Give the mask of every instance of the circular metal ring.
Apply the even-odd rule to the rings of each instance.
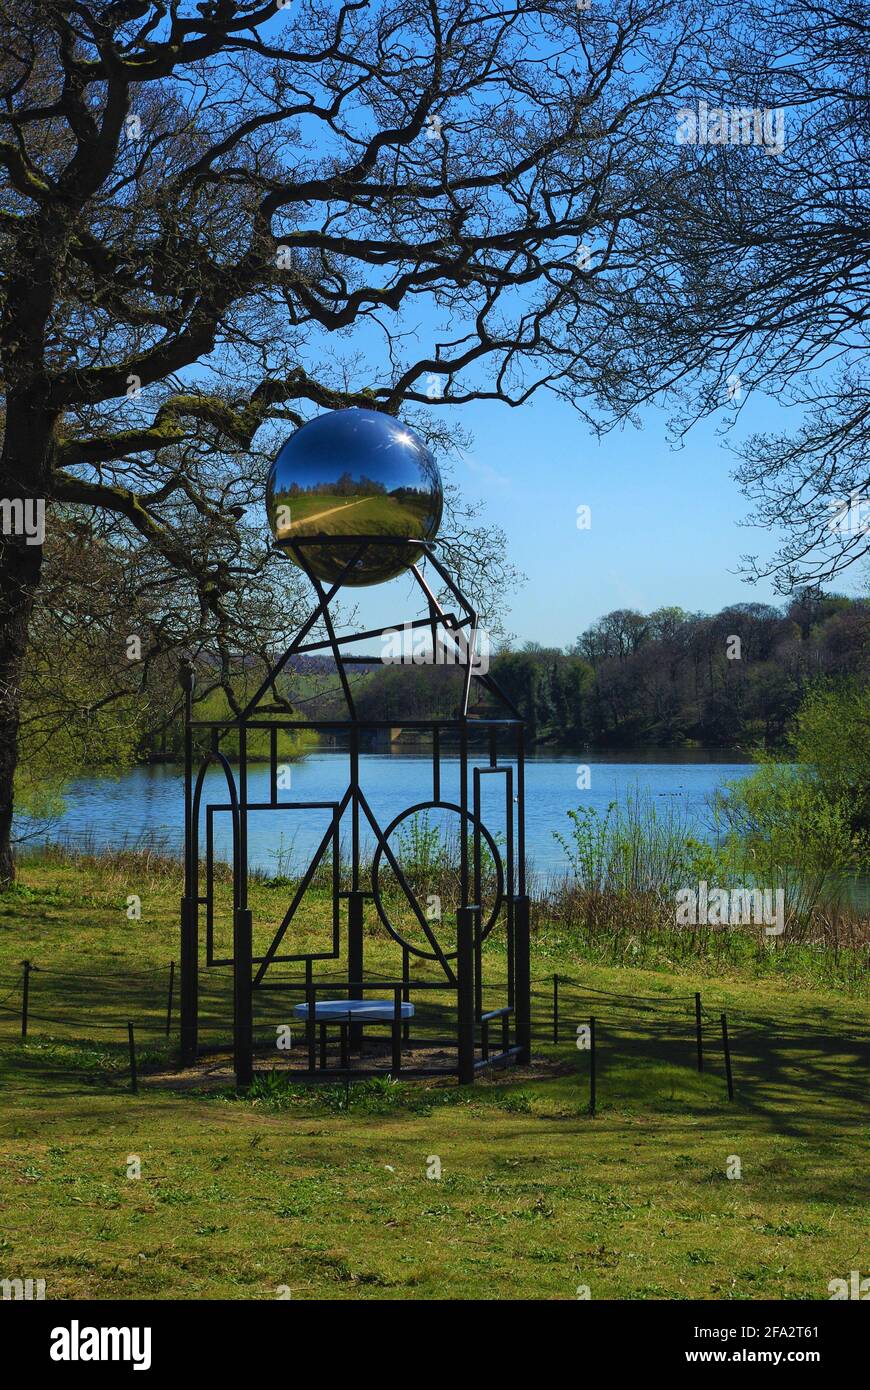
[[[383,841],[379,841],[372,863],[372,886],[375,905],[382,922],[394,940],[416,956],[425,959],[439,959],[437,953],[420,949],[404,939],[389,920],[381,899],[379,881],[380,865],[383,852],[383,845],[402,821],[425,810],[440,809],[453,811],[462,817],[462,808],[455,803],[441,800],[419,802],[396,816],[383,834]],[[496,870],[496,892],[493,906],[486,923],[476,935],[474,944],[479,945],[487,938],[498,918],[504,899],[504,875],[502,863],[494,838],[484,824],[478,820],[466,809],[465,818],[472,826],[477,825],[490,850]],[[455,959],[458,951],[446,952],[442,954],[445,960]]]

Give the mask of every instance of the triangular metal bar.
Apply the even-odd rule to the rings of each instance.
[[[268,949],[252,982],[252,987],[257,987],[275,956],[285,935],[293,916],[299,905],[328,844],[335,832],[334,820],[327,829],[310,863],[305,875],[299,884],[289,907]],[[353,788],[349,786],[339,805],[334,819],[340,821],[352,795]]]
[[[306,621],[298,631],[290,645],[266,678],[259,689],[236,720],[228,721],[226,726],[220,732],[219,737],[235,723],[241,723],[247,720],[256,708],[268,689],[273,686],[276,679],[293,655],[298,653],[300,645],[321,614],[321,606],[320,601]],[[325,600],[328,605],[339,590],[344,579],[367,548],[364,544],[354,553],[337,580],[331,587]]]
[[[488,673],[476,673],[475,678],[480,681],[490,692],[500,699],[517,720],[522,720],[522,715],[518,708],[501,686],[494,676]]]
[[[431,614],[434,610],[439,616],[439,620],[452,637],[459,626],[476,621],[476,616],[459,594],[468,611],[468,616],[459,624],[450,625],[445,621],[447,617],[433,592],[416,564],[410,567],[429,604]],[[521,719],[522,715],[514,703],[491,674],[478,672],[472,670],[472,677],[480,682],[508,708],[514,717]],[[473,650],[470,637],[465,654]],[[420,620],[416,625],[429,625],[430,620]],[[462,650],[457,642],[457,650]],[[433,645],[436,640],[433,632]],[[472,633],[476,636],[476,627]]]
[[[313,586],[318,597],[322,616],[347,705],[350,718],[356,721],[356,712],[352,694],[342,660],[333,625],[328,610],[329,600],[326,596],[321,581],[311,568],[298,545],[290,541],[289,545]],[[363,554],[367,547],[363,545]]]
[[[342,646],[381,637],[396,631],[396,624],[390,624],[360,632],[336,636],[336,645]],[[442,621],[447,629],[452,632],[468,624],[471,620],[467,618],[459,621],[453,613],[444,613]],[[297,649],[297,655],[308,654],[330,648],[332,644],[326,639]],[[431,618],[422,618],[406,622],[402,626],[412,629],[431,626]]]
[[[471,620],[471,626],[466,653],[473,655],[475,649],[478,629],[478,614],[461,592],[448,573],[435,556],[434,551],[430,546],[426,553],[433,566],[457,601],[463,606]],[[462,696],[460,706],[460,718],[467,718],[467,714],[472,674],[471,660],[466,660],[464,671]],[[425,583],[420,575],[420,582]]]
[[[443,952],[410,888],[400,867],[362,791],[358,788],[356,794],[358,803],[365,813],[385,856],[394,872],[405,895],[451,984],[456,985],[456,978]]]

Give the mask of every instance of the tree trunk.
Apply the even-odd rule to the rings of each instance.
[[[41,572],[44,536],[37,521],[45,516],[51,424],[40,411],[24,408],[9,398],[5,434],[0,464],[0,667],[0,889],[9,886],[15,879],[15,861],[12,843],[12,825],[21,702],[21,680],[31,615]]]

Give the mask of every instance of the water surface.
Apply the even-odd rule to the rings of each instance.
[[[640,793],[660,812],[675,813],[701,837],[711,833],[711,797],[726,781],[747,775],[753,766],[743,754],[678,750],[530,754],[526,764],[526,848],[535,867],[544,871],[564,867],[564,854],[551,832],[569,830],[568,810],[591,806],[604,815],[609,804]],[[183,828],[183,778],[179,767],[156,765],[134,768],[119,779],[89,778],[73,783],[66,796],[66,811],[51,834],[79,846],[112,847],[155,837],[173,851],[181,851]],[[364,753],[360,759],[361,785],[382,828],[407,806],[432,798],[431,759],[423,752]],[[297,810],[288,809],[249,814],[249,855],[251,867],[276,872],[283,851],[285,868],[295,866],[316,847],[328,823],[328,812]],[[348,765],[346,754],[320,749],[292,766],[290,787],[278,793],[282,802],[339,800],[347,786]],[[485,779],[485,819],[495,835],[504,831],[504,785],[501,778]],[[441,799],[458,801],[458,760],[447,755],[442,758]],[[269,800],[268,766],[255,764],[249,772],[249,801]],[[215,768],[207,774],[204,802],[226,803],[226,787],[222,772]],[[229,814],[219,812],[215,818],[216,847],[222,855],[230,855]],[[590,768],[590,787],[578,789],[578,767]]]

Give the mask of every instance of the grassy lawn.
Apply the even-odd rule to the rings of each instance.
[[[241,1099],[221,1080],[184,1090],[166,1069],[167,1046],[162,1037],[167,963],[177,952],[178,882],[163,867],[121,862],[110,865],[28,864],[20,888],[0,901],[0,1002],[17,1008],[19,963],[26,955],[44,969],[33,976],[32,1011],[64,1023],[33,1021],[27,1045],[19,1043],[14,1013],[0,1013],[0,1277],[45,1277],[47,1297],[122,1298],[355,1298],[576,1298],[585,1285],[593,1298],[828,1298],[828,1280],[867,1268],[867,1006],[859,997],[782,976],[674,968],[630,969],[589,962],[565,943],[541,939],[536,949],[536,1066],[463,1090],[450,1083],[354,1083],[313,1090],[280,1078]],[[588,1057],[573,1045],[574,1026],[588,1015],[588,1003],[563,986],[564,1042],[546,1041],[552,972],[583,980],[585,988],[670,1000],[643,1013],[596,1002],[600,1047],[597,1115],[588,1116]],[[226,973],[206,986],[207,1040],[216,1046],[228,1035]],[[726,1007],[732,1031],[737,1099],[728,1103],[714,1021]],[[690,997],[699,988],[709,1015],[707,1071],[695,1071]],[[145,1073],[138,1096],[131,1095],[126,1070],[125,1019],[135,1021]],[[252,903],[262,922],[279,920],[288,889],[258,883]],[[282,1012],[274,1001],[258,1011],[258,1036],[265,1044]],[[372,926],[368,947],[372,970],[387,963],[384,935]],[[314,902],[311,939],[323,932],[325,904]],[[142,920],[127,920],[129,894],[141,895]],[[496,979],[504,961],[493,943],[487,968]],[[127,1176],[131,1155],[141,1161],[141,1178]]]
[[[362,498],[317,493],[297,496],[289,502],[292,519],[289,532],[292,536],[314,534],[323,531],[334,535],[379,534],[415,535],[420,527],[420,516],[418,511],[394,498],[380,494]]]

